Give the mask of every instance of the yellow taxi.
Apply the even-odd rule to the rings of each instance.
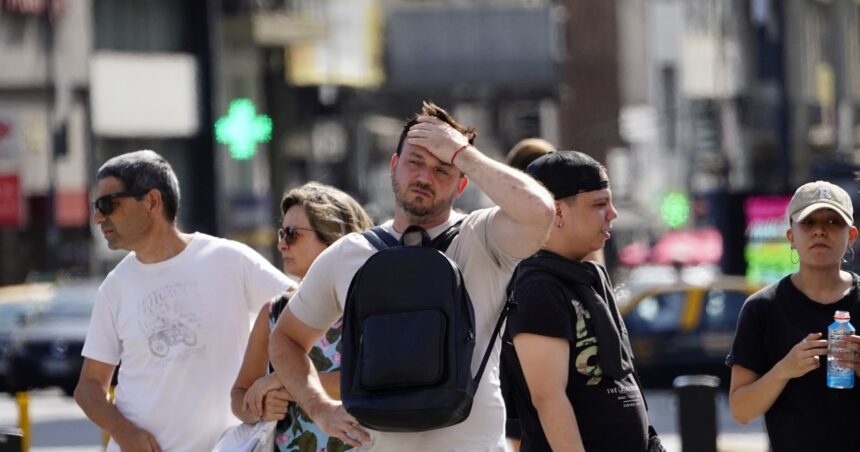
[[[722,276],[703,284],[676,283],[655,285],[640,289],[628,296],[619,299],[619,307],[627,327],[634,355],[634,363],[641,376],[645,386],[668,387],[675,377],[682,375],[701,374],[714,375],[720,378],[723,385],[727,385],[730,373],[724,362],[732,342],[739,313],[746,298],[759,289],[760,285],[750,283],[743,277]]]

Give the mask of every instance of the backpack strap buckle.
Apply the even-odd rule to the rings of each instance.
[[[402,246],[431,246],[432,242],[426,230],[416,225],[410,225],[402,234],[400,242]]]

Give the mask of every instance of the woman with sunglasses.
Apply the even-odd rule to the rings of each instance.
[[[262,308],[253,327],[242,365],[231,393],[233,413],[245,423],[277,420],[274,451],[299,451],[342,450],[346,447],[336,438],[330,438],[312,423],[309,416],[293,403],[274,374],[267,374],[269,336],[270,330],[291,294],[285,293]],[[300,279],[304,277],[315,258],[335,241],[350,233],[364,231],[372,226],[372,222],[361,206],[349,195],[331,186],[310,182],[287,192],[281,203],[283,218],[278,233],[278,245],[285,272]],[[333,398],[339,398],[339,380],[341,323],[337,322],[309,353],[326,390]]]
[[[798,271],[752,295],[745,303],[740,314],[732,348],[725,362],[732,368],[729,399],[732,416],[743,425],[763,414],[772,451],[860,451],[860,417],[856,408],[860,405],[860,385],[850,389],[832,389],[827,386],[826,376],[828,344],[856,349],[860,337],[846,336],[848,343],[829,344],[827,338],[828,325],[833,323],[835,311],[849,311],[853,320],[860,318],[860,276],[841,267],[845,259],[853,259],[852,246],[858,236],[858,229],[854,226],[852,201],[847,192],[838,186],[825,181],[815,181],[797,188],[788,206],[789,227],[786,236],[791,246],[791,259],[800,265]],[[842,367],[856,367],[855,356],[833,356]]]

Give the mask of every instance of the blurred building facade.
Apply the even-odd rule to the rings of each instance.
[[[660,200],[670,192],[683,192],[693,200],[693,216],[687,228],[718,226],[724,237],[723,271],[744,273],[744,246],[749,236],[743,205],[749,197],[790,195],[798,185],[813,179],[829,179],[844,186],[850,193],[857,193],[852,174],[860,161],[858,150],[857,83],[860,4],[853,0],[696,0],[618,0],[622,106],[619,116],[621,133],[626,145],[612,151],[609,159],[629,181],[617,195],[652,212],[658,211]],[[669,228],[655,222],[651,237]]]
[[[499,160],[516,141],[529,136],[541,136],[561,144],[564,134],[559,121],[566,54],[565,34],[566,12],[559,4],[547,1],[448,1],[363,0],[351,2],[225,1],[224,41],[241,44],[264,63],[257,65],[264,88],[264,109],[273,117],[274,131],[268,150],[272,169],[268,195],[276,201],[287,188],[312,179],[339,186],[357,197],[378,221],[389,217],[393,206],[388,167],[405,121],[420,109],[422,100],[431,100],[451,110],[463,123],[477,127],[479,148]],[[459,203],[459,208],[472,209],[490,203],[477,189],[469,189]],[[261,231],[253,235],[274,247],[273,233]],[[270,33],[291,28],[295,33]]]
[[[211,128],[215,98],[213,71],[215,25],[220,14],[218,2],[175,2],[166,0],[123,2],[104,0],[36,0],[20,2],[0,2],[0,110],[5,113],[7,139],[0,141],[1,154],[9,161],[2,167],[19,179],[17,218],[2,228],[0,280],[8,283],[28,278],[53,277],[57,271],[74,275],[103,274],[124,254],[110,251],[91,222],[90,197],[96,171],[104,161],[121,153],[141,149],[155,149],[171,162],[179,177],[181,190],[180,223],[184,229],[213,233],[217,231],[216,152]]]
[[[89,2],[44,1],[40,2],[0,2],[0,125],[0,257],[0,283],[19,282],[33,272],[51,272],[60,268],[76,268],[87,272],[89,263],[88,190],[90,136],[88,122],[89,55],[92,30]]]

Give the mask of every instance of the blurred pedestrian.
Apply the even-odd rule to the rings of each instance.
[[[289,403],[289,395],[274,374],[266,375],[270,330],[291,295],[292,291],[280,295],[262,308],[253,327],[243,362],[231,392],[233,413],[245,423],[278,420],[275,437],[275,451],[313,451],[344,450],[344,444],[336,438],[330,438],[310,421],[310,417],[295,403]],[[351,196],[336,188],[313,181],[288,191],[281,203],[282,220],[278,233],[278,246],[283,262],[284,271],[300,279],[304,277],[312,263],[322,251],[344,235],[365,230],[372,226],[372,222],[363,209]],[[340,358],[341,322],[339,319],[314,346],[309,354],[327,395],[336,400],[340,398]]]
[[[516,143],[509,152],[506,157],[506,163],[510,166],[518,169],[524,171],[531,162],[547,153],[554,152],[556,149],[554,145],[544,139],[538,138],[525,138]]]
[[[543,242],[552,218],[551,199],[548,193],[531,178],[485,156],[473,145],[474,133],[456,122],[446,111],[430,103],[425,103],[420,114],[406,123],[390,163],[392,188],[395,196],[394,219],[383,224],[381,228],[398,239],[410,224],[424,228],[431,237],[435,237],[462,219],[460,231],[444,253],[458,264],[474,307],[476,323],[473,372],[477,369],[505,300],[505,288],[517,261],[535,252]],[[350,282],[356,272],[376,250],[363,236],[352,234],[333,244],[318,257],[276,325],[271,337],[270,354],[279,380],[285,384],[287,390],[325,432],[363,450],[391,451],[446,450],[504,450],[504,408],[497,380],[498,352],[492,354],[484,377],[475,394],[470,416],[463,422],[446,428],[416,433],[367,431],[342,406],[324,392],[306,352],[342,314]],[[454,201],[463,193],[469,180],[475,182],[498,206],[465,215],[451,211]]]
[[[586,256],[603,247],[610,236],[612,221],[617,217],[605,168],[589,156],[577,151],[557,151],[538,158],[527,167],[527,172],[548,188],[555,198],[555,215],[549,238],[541,251],[518,264],[514,293],[519,308],[508,319],[508,332],[514,343],[517,372],[513,381],[516,409],[522,425],[522,451],[566,450],[571,451],[645,451],[648,446],[649,426],[644,401],[633,371],[632,356],[626,330],[613,297],[613,290],[606,271],[601,265],[586,260]]]
[[[123,154],[107,161],[98,171],[94,217],[110,248],[131,251],[110,273],[100,287],[82,353],[84,362],[74,399],[92,421],[111,436],[107,451],[210,451],[223,431],[236,421],[230,410],[229,389],[240,365],[249,334],[248,319],[268,299],[296,284],[247,245],[197,232],[184,234],[176,225],[180,196],[178,180],[169,163],[155,152],[147,150]],[[109,402],[108,393],[114,371],[120,363],[115,405]]]
[[[752,295],[745,303],[740,314],[733,344],[725,363],[732,368],[729,399],[732,416],[743,425],[763,414],[773,452],[823,450],[860,451],[860,411],[860,386],[849,389],[831,389],[826,386],[826,366],[821,363],[829,348],[825,333],[837,310],[850,312],[852,319],[860,319],[860,276],[840,268],[846,255],[853,259],[852,246],[858,235],[858,229],[854,226],[852,201],[848,193],[838,186],[824,181],[806,183],[796,190],[787,209],[789,224],[786,236],[791,246],[790,258],[799,264],[798,271]],[[860,337],[847,337],[851,349],[860,351]],[[858,369],[856,352],[849,363],[841,363]]]

